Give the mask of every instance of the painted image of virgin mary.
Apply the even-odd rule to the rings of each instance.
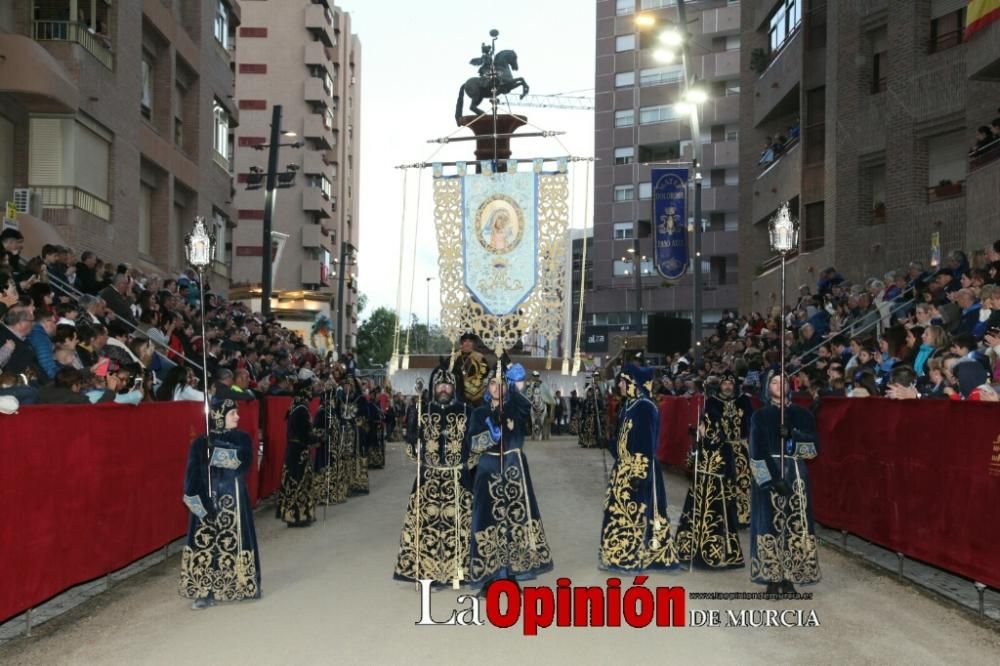
[[[488,245],[495,252],[506,252],[510,247],[515,237],[515,232],[512,220],[508,211],[503,210],[499,210],[492,214],[491,223],[487,226],[488,238]]]

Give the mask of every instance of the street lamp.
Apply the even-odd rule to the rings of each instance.
[[[282,105],[274,105],[272,111],[270,144],[260,144],[253,146],[257,150],[269,149],[267,171],[252,166],[246,182],[246,190],[255,190],[261,187],[262,181],[266,181],[265,205],[262,226],[262,245],[261,249],[262,269],[261,279],[262,287],[262,296],[261,311],[264,317],[268,317],[271,313],[270,303],[272,290],[271,231],[273,215],[276,202],[276,189],[290,188],[294,185],[295,175],[298,169],[298,165],[288,165],[283,173],[278,171],[278,156],[280,147],[301,148],[304,144],[300,141],[289,143],[281,143],[281,137],[297,137],[296,132],[289,130],[281,130]]]
[[[769,237],[771,249],[779,254],[781,259],[780,284],[781,297],[779,314],[781,323],[779,327],[780,343],[780,366],[779,373],[781,378],[780,389],[780,425],[783,431],[785,424],[785,356],[786,352],[784,315],[786,279],[785,272],[787,255],[798,247],[798,224],[791,217],[788,202],[784,202],[769,223]],[[781,471],[783,480],[784,472],[785,443],[781,436]]]
[[[206,338],[205,315],[205,285],[204,272],[214,259],[216,242],[215,235],[208,232],[203,217],[199,216],[195,218],[193,230],[185,236],[184,242],[185,260],[197,271],[199,278],[200,314],[201,326],[203,389],[203,407],[206,429],[206,439],[210,437],[209,414],[209,383],[207,359],[207,350],[208,342]]]

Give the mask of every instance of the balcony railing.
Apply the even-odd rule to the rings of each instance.
[[[103,38],[91,32],[87,27],[75,22],[63,21],[34,21],[33,38],[38,41],[65,41],[77,43],[109,70],[113,70],[113,54],[105,43]]]
[[[31,189],[36,192],[41,199],[43,208],[76,208],[106,221],[110,220],[111,207],[109,203],[90,193],[74,186],[48,186],[30,185]]]
[[[929,186],[927,189],[927,202],[931,203],[962,196],[964,189],[964,180],[957,182],[943,182],[936,186]]]
[[[991,143],[979,149],[972,152],[969,157],[969,163],[968,170],[970,173],[984,166],[1000,159],[1000,137]]]

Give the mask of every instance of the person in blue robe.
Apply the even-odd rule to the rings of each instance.
[[[457,586],[468,579],[469,546],[472,503],[469,446],[469,439],[466,435],[471,409],[456,399],[457,379],[443,363],[433,372],[430,382],[434,399],[429,405],[422,404],[418,428],[407,445],[407,454],[419,464],[406,509],[394,578],[403,581],[432,580],[434,585],[444,585],[450,582]]]
[[[483,587],[501,578],[528,580],[554,567],[523,449],[525,437],[530,435],[530,418],[531,404],[523,394],[525,371],[521,364],[513,364],[507,370],[505,379],[494,377],[489,381],[486,393],[488,401],[473,412],[469,429],[471,455],[475,461],[470,546],[470,584],[475,587]]]
[[[356,378],[349,377],[343,382],[339,410],[341,425],[341,458],[348,484],[348,496],[359,495],[367,495],[369,491],[368,464],[367,460],[368,444],[368,402],[362,395]]]
[[[383,425],[384,419],[384,414],[378,404],[373,393],[370,388],[366,388],[365,392],[367,424],[367,468],[372,469],[382,469],[385,465],[385,438]]]
[[[602,570],[636,572],[651,569],[672,569],[678,566],[678,557],[667,514],[667,499],[659,462],[655,455],[658,442],[659,420],[658,408],[650,397],[652,374],[648,369],[629,364],[622,369],[618,384],[624,400],[615,446],[609,447],[615,460],[606,494],[598,563]]]
[[[249,434],[236,429],[239,419],[237,403],[233,400],[215,401],[210,412],[210,435],[197,437],[190,447],[184,486],[183,501],[190,511],[187,541],[182,551],[179,592],[182,597],[194,600],[193,609],[204,609],[218,602],[236,601],[259,598],[261,594],[261,570],[252,509],[246,482],[246,474],[256,472],[255,453]]]
[[[346,480],[340,472],[339,459],[339,438],[340,432],[339,421],[336,416],[336,403],[334,391],[327,390],[322,394],[321,403],[313,420],[314,435],[319,443],[315,453],[313,486],[317,505],[330,505],[345,502],[347,497]]]
[[[592,378],[593,383],[588,385],[580,402],[579,418],[577,423],[578,445],[584,448],[597,448],[606,446],[608,439],[605,417],[606,409],[600,386],[600,374],[595,372]]]
[[[699,432],[691,462],[694,471],[692,485],[687,494],[676,537],[679,558],[699,568],[716,569],[738,568],[744,566],[744,559],[739,537],[736,452],[740,445],[740,422],[732,412],[736,406],[736,377],[728,372],[722,376],[718,395],[708,396],[699,426]]]
[[[767,585],[767,594],[795,593],[794,584],[811,584],[820,580],[817,543],[812,514],[809,478],[805,461],[816,457],[818,448],[815,420],[811,412],[788,401],[788,382],[785,378],[785,425],[781,427],[780,408],[782,375],[774,372],[765,384],[770,403],[754,412],[751,420],[749,454],[753,478],[750,535],[751,577],[754,582]],[[785,449],[783,469],[781,463],[781,446]]]
[[[295,394],[287,418],[287,445],[281,479],[281,483],[276,502],[276,516],[290,527],[309,527],[315,520],[316,497],[314,485],[314,473],[313,450],[320,443],[313,430],[310,412],[310,403],[313,397],[312,379],[304,379],[297,382],[294,387]]]

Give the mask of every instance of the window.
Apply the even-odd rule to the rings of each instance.
[[[768,39],[769,52],[773,53],[780,50],[783,46],[794,33],[801,21],[801,0],[780,0],[769,22]]]
[[[324,127],[327,129],[332,129],[334,124],[334,115],[332,111],[328,107],[324,112]]]
[[[677,0],[641,0],[640,6],[642,10],[650,10],[673,6],[677,5]]]
[[[634,125],[634,109],[629,109],[627,110],[621,110],[615,111],[615,128],[628,127]]]
[[[725,132],[725,141],[738,141],[739,135],[739,130],[736,128],[731,129],[727,128]]]
[[[634,224],[631,222],[622,222],[620,223],[615,223],[613,230],[613,240],[629,240],[634,238]]]
[[[872,74],[871,93],[876,94],[885,91],[887,87],[888,65],[888,40],[887,29],[884,27],[869,33],[869,38],[871,46],[872,58]]]
[[[953,184],[960,183],[965,180],[967,173],[967,156],[966,139],[964,131],[958,131],[932,137],[927,140],[928,160],[928,187],[937,187],[947,182]]]
[[[953,47],[961,43],[963,31],[965,24],[965,0],[932,0],[931,9],[929,52],[933,53]]]
[[[81,114],[78,119],[68,118],[32,117],[29,121],[28,160],[28,177],[30,186],[70,187],[89,193],[93,198],[79,198],[73,197],[57,202],[62,206],[74,206],[104,219],[109,219],[110,211],[106,203],[109,197],[110,152],[113,135],[94,121]]]
[[[683,78],[683,69],[681,65],[674,65],[670,66],[664,66],[640,70],[640,85],[644,86],[659,85],[680,82]]]
[[[154,70],[152,57],[148,53],[143,52],[141,67],[141,111],[143,116],[148,119],[152,117],[154,74]]]
[[[640,108],[640,125],[657,123],[670,121],[676,118],[675,108],[671,105],[657,105],[659,106],[646,107]]]
[[[634,267],[634,261],[630,257],[625,260],[617,259],[613,261],[613,275],[616,277],[629,276],[633,275]],[[655,267],[651,259],[640,260],[640,266],[643,276],[649,276],[655,274]]]
[[[227,237],[228,221],[225,215],[217,210],[213,210],[213,223],[216,240],[215,248],[216,252],[214,259],[219,263],[228,264],[226,253]]]
[[[140,254],[149,255],[151,250],[152,202],[153,189],[145,184],[140,184],[139,211],[138,238],[138,251]]]
[[[639,184],[639,200],[646,200],[651,199],[651,182],[644,182]]]
[[[222,47],[228,49],[229,43],[229,19],[228,8],[224,0],[216,0],[216,12],[215,12],[213,33],[216,40]]]
[[[805,128],[804,140],[805,144],[805,151],[804,155],[806,164],[817,164],[825,161],[825,86],[806,91]]]
[[[218,100],[214,100],[213,105],[213,120],[214,124],[213,145],[216,154],[228,162],[229,158],[228,142],[229,140],[229,118],[227,110]]]
[[[716,285],[724,285],[727,283],[726,274],[726,257],[722,256],[714,256],[710,258],[710,274],[712,283]]]
[[[635,48],[635,35],[632,34],[618,36],[616,37],[615,46],[615,51],[620,52],[634,50]]]
[[[805,219],[802,246],[803,251],[810,252],[823,247],[824,243],[824,202],[805,204],[804,217]]]
[[[741,44],[741,40],[739,35],[734,36],[727,36],[725,39],[725,48],[727,51],[736,50],[740,50]]]
[[[634,147],[630,146],[628,147],[624,147],[616,148],[614,152],[614,163],[617,165],[631,164],[634,160]]]
[[[615,85],[617,88],[634,86],[635,82],[635,72],[633,71],[616,73],[615,78]]]
[[[183,127],[183,110],[184,100],[186,92],[184,88],[178,83],[175,87],[175,93],[173,102],[174,112],[174,144],[179,148],[183,149],[184,138]]]
[[[623,16],[633,14],[635,5],[634,0],[617,0],[616,5],[616,16]]]
[[[630,184],[625,185],[616,185],[614,188],[614,201],[619,202],[632,200],[634,197],[634,187]]]

